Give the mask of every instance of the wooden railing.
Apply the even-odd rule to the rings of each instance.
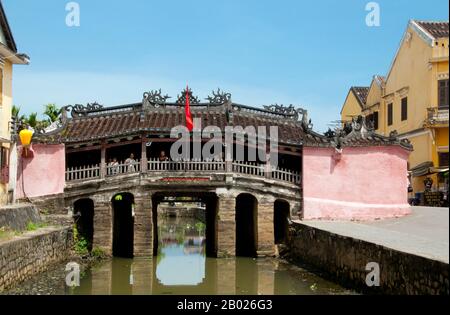
[[[217,172],[221,172],[225,171],[225,162],[221,161],[167,161],[161,161],[158,159],[149,159],[148,164],[147,171],[151,172],[166,171],[194,171]]]
[[[84,166],[68,168],[66,171],[66,181],[72,181],[83,180],[99,178],[100,176],[100,166],[98,165],[87,165],[89,166]]]
[[[114,176],[122,174],[126,174],[137,173],[141,171],[140,163],[137,159],[135,162],[127,163],[122,163],[110,164],[106,166],[106,176]]]
[[[272,178],[273,179],[290,182],[292,183],[299,184],[301,183],[301,174],[298,172],[293,171],[285,169],[278,169],[276,170],[271,172]]]
[[[297,184],[301,184],[301,176],[299,172],[286,169],[278,168],[275,170],[268,170],[265,164],[259,164],[255,162],[234,161],[229,163],[230,167],[227,168],[227,162],[223,161],[161,161],[158,159],[150,159],[143,165],[139,160],[132,163],[120,163],[107,165],[105,168],[104,177],[111,177],[123,174],[143,173],[147,172],[151,173],[166,172],[193,172],[209,174],[214,173],[227,173],[227,169],[233,173],[259,177]],[[87,166],[70,168],[66,172],[66,181],[75,181],[102,178],[103,177],[100,165]],[[146,166],[146,170],[141,170],[144,166]]]
[[[233,164],[233,172],[241,174],[260,176],[264,177],[265,165],[266,164],[258,164],[255,162],[234,161],[233,161],[232,166]]]

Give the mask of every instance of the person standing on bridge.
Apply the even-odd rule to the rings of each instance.
[[[169,159],[166,155],[164,150],[163,149],[160,153],[159,160],[161,162],[170,160]]]
[[[128,157],[125,161],[125,164],[127,167],[128,172],[133,172],[137,171],[135,169],[136,160],[134,159],[134,155],[135,154],[131,153],[129,159]]]

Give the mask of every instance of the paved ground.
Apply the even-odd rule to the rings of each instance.
[[[316,228],[334,233],[359,239],[370,242],[400,251],[409,253],[449,263],[449,208],[412,207],[412,214],[408,216],[400,218],[374,221],[369,222],[337,221],[320,221],[316,220],[308,221],[301,221],[301,223]]]

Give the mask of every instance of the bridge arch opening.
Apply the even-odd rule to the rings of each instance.
[[[158,252],[161,248],[161,236],[159,233],[166,222],[162,219],[166,217],[176,218],[181,217],[185,217],[187,215],[179,212],[191,212],[187,216],[194,218],[197,222],[195,229],[204,236],[204,248],[206,256],[213,257],[217,257],[217,211],[218,199],[216,193],[206,192],[163,192],[153,194],[152,200],[153,234],[153,255],[157,256]],[[193,205],[190,207],[186,205]]]
[[[74,219],[78,234],[78,239],[82,239],[86,240],[87,244],[87,248],[90,252],[92,250],[94,227],[93,221],[94,217],[94,203],[92,199],[88,198],[84,198],[78,200],[74,202]]]
[[[288,221],[290,218],[290,203],[285,200],[277,199],[274,204],[274,236],[275,244],[283,244],[287,240],[289,223]]]
[[[244,193],[237,196],[236,201],[235,215],[236,225],[236,256],[255,257],[257,256],[257,213],[258,203],[256,198],[250,194]]]
[[[113,256],[130,258],[133,257],[134,233],[134,196],[130,193],[119,193],[112,198],[113,218]]]

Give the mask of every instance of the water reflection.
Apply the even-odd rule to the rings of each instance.
[[[159,228],[159,240],[156,273],[157,280],[163,285],[169,286],[178,285],[197,285],[203,282],[205,277],[205,228],[202,222],[191,219],[186,219],[182,220],[175,218],[167,218],[158,222]]]
[[[350,293],[337,285],[327,281],[303,269],[275,259],[264,259],[242,258],[218,259],[206,257],[205,252],[205,234],[204,225],[192,219],[169,218],[159,222],[158,234],[159,244],[157,257],[153,259],[131,259],[115,258],[89,270],[82,279],[80,287],[65,293],[74,294],[179,294],[183,295],[206,294],[343,294]]]

